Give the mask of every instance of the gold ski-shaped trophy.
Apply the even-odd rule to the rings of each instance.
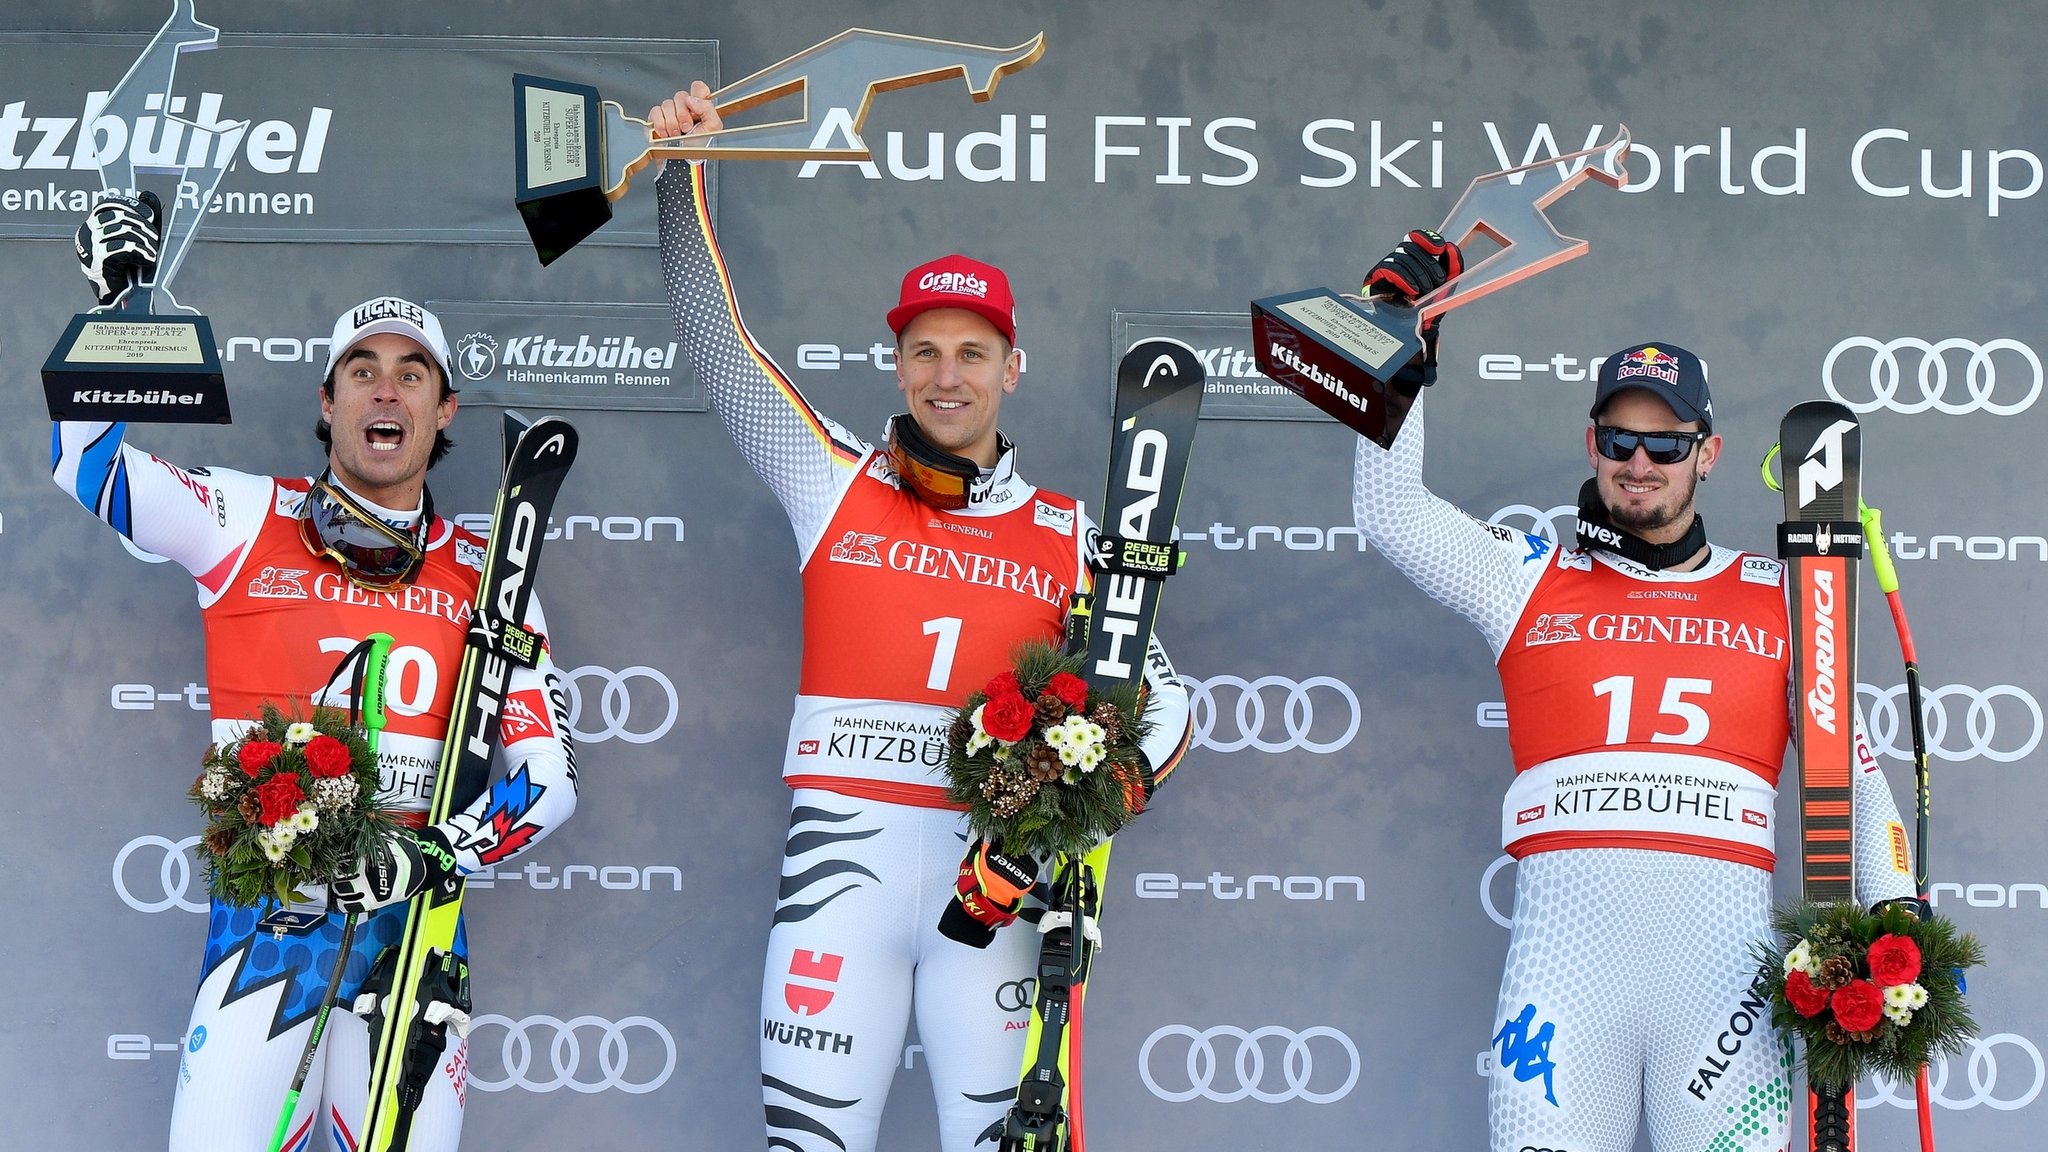
[[[521,74],[514,75],[515,200],[543,265],[549,264],[607,222],[633,175],[655,161],[682,158],[866,161],[873,155],[859,137],[875,94],[961,76],[977,103],[990,99],[1002,77],[1035,63],[1045,50],[1043,33],[1016,47],[1000,48],[853,28],[711,94],[721,119],[794,94],[801,102],[794,118],[669,139],[654,139],[649,122],[626,114],[619,102],[602,99],[594,86]],[[821,146],[826,113],[835,108],[852,109],[850,143]]]
[[[1253,300],[1251,306],[1256,360],[1262,373],[1382,447],[1390,446],[1409,403],[1385,383],[1422,349],[1421,328],[1447,311],[1586,253],[1588,242],[1561,234],[1543,211],[1587,178],[1618,189],[1627,181],[1624,163],[1632,139],[1623,125],[1612,140],[1596,147],[1480,176],[1470,184],[1438,231],[1461,246],[1482,234],[1501,247],[1408,306],[1318,288]]]
[[[208,318],[177,301],[168,289],[250,123],[207,127],[174,116],[173,80],[180,55],[216,47],[220,29],[197,21],[191,0],[175,0],[171,15],[95,113],[89,111],[79,130],[85,146],[95,151],[103,189],[134,193],[143,188],[137,173],[169,178],[170,195],[161,196],[161,252],[153,279],[134,285],[109,305],[74,317],[41,371],[51,419],[173,423],[230,422],[230,413],[220,360]],[[186,162],[137,166],[130,136],[154,119],[167,136],[174,122],[192,143],[180,150]],[[196,189],[196,204],[178,193]]]

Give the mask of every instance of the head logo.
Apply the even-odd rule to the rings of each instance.
[[[282,569],[275,566],[265,566],[248,584],[246,594],[251,598],[274,599],[309,599],[307,591],[300,582],[300,578],[306,576],[309,570],[299,569]]]
[[[875,545],[885,539],[884,535],[864,533],[849,529],[841,539],[833,544],[829,554],[830,561],[880,568],[884,565]]]
[[[455,350],[457,367],[466,378],[472,381],[481,381],[490,377],[497,367],[498,341],[486,332],[472,332],[462,337]]]

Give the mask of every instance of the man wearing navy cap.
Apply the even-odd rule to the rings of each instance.
[[[1664,341],[1629,346],[1602,361],[1584,445],[1593,474],[1579,491],[1576,541],[1556,541],[1473,518],[1429,492],[1421,481],[1425,407],[1420,394],[1436,373],[1434,332],[1406,387],[1417,396],[1390,448],[1359,441],[1353,507],[1360,532],[1420,588],[1476,624],[1491,646],[1504,689],[1514,773],[1502,806],[1502,846],[1518,861],[1513,929],[1491,1034],[1490,1127],[1494,1151],[1629,1152],[1644,1120],[1657,1152],[1783,1152],[1791,1126],[1790,1051],[1772,1029],[1749,946],[1768,938],[1778,777],[1790,736],[1791,637],[1780,561],[1709,543],[1694,497],[1721,454],[1705,368],[1695,354]],[[1913,894],[1896,806],[1858,725],[1854,844],[1858,897],[1872,903]],[[1365,292],[1407,302],[1439,286],[1461,262],[1455,246],[1430,233],[1413,233],[1366,278]]]
[[[679,337],[734,443],[780,499],[797,538],[802,588],[803,646],[798,691],[781,765],[793,802],[764,974],[760,1046],[767,1147],[792,1152],[870,1152],[913,1012],[933,1085],[944,1152],[969,1152],[1016,1098],[1038,941],[1028,925],[1007,929],[1040,866],[968,842],[965,814],[946,798],[945,745],[951,711],[1009,665],[1019,641],[1060,638],[1071,593],[1087,589],[1090,523],[1072,498],[1030,485],[1017,473],[1015,447],[996,427],[1001,401],[1016,390],[1022,365],[1011,286],[1000,268],[954,253],[910,269],[885,320],[896,339],[896,382],[908,409],[890,420],[877,447],[817,411],[745,328],[693,163],[669,163],[658,181],[662,267]],[[1154,641],[1146,666],[1152,734],[1142,746],[1156,777],[1171,771],[1189,737],[1187,693]],[[718,130],[720,122],[702,83],[649,112],[658,137]]]

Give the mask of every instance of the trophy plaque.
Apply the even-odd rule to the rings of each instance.
[[[103,189],[138,192],[138,172],[172,178],[171,194],[162,198],[160,259],[152,279],[130,287],[111,304],[74,317],[41,370],[52,420],[101,420],[152,423],[229,423],[230,415],[220,359],[207,317],[177,302],[168,289],[232,159],[231,149],[211,149],[210,164],[136,166],[128,146],[132,127],[143,117],[170,116],[174,77],[179,55],[216,47],[220,29],[197,21],[191,0],[174,0],[172,14],[110,93],[98,117],[79,131],[96,145],[101,122],[119,121],[107,130],[113,145],[97,156]],[[188,184],[199,189],[196,205],[186,206],[176,188]],[[238,135],[249,127],[246,121],[224,129]],[[195,134],[201,126],[180,119]]]
[[[648,122],[626,114],[618,102],[602,99],[594,86],[521,74],[514,75],[515,200],[543,265],[548,265],[609,220],[612,204],[625,194],[632,175],[658,160],[692,158],[866,161],[873,155],[859,137],[875,94],[961,76],[977,103],[990,99],[1003,76],[1034,64],[1044,52],[1043,33],[1016,47],[998,48],[864,29],[850,29],[711,94],[721,118],[795,94],[801,102],[796,118],[671,139],[654,139]],[[828,109],[852,109],[850,145],[818,146]]]
[[[1605,145],[1477,177],[1468,187],[1438,231],[1462,246],[1481,233],[1501,247],[1409,306],[1316,288],[1251,301],[1255,354],[1261,372],[1382,447],[1390,446],[1413,399],[1388,386],[1387,381],[1423,349],[1421,328],[1449,310],[1586,253],[1589,243],[1560,234],[1543,210],[1587,178],[1618,188],[1627,180],[1623,162],[1631,141],[1625,126]]]

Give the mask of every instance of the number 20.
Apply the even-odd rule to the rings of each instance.
[[[1665,681],[1658,714],[1683,719],[1685,728],[1678,733],[1651,732],[1649,742],[1695,745],[1704,743],[1709,730],[1709,715],[1702,706],[1685,698],[1687,694],[1705,696],[1711,694],[1712,682],[1706,679],[1673,677]],[[1594,695],[1609,697],[1608,721],[1605,742],[1611,746],[1629,742],[1629,730],[1635,682],[1634,676],[1616,675],[1592,685]]]

